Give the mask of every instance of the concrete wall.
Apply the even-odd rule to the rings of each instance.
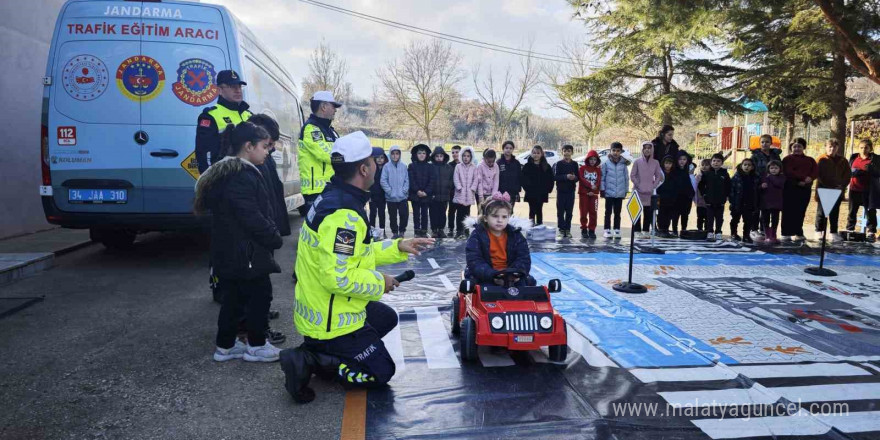
[[[45,220],[39,194],[39,187],[41,179],[40,160],[40,129],[41,103],[43,87],[41,80],[45,73],[49,46],[56,19],[64,0],[32,0],[28,1],[0,1],[0,92],[3,109],[0,124],[0,238],[32,232],[51,227]]]

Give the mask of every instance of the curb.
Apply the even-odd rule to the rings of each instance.
[[[88,240],[72,244],[52,252],[28,254],[17,253],[7,254],[0,254],[0,261],[2,261],[4,255],[30,255],[30,257],[26,257],[20,262],[4,268],[0,268],[0,286],[10,284],[20,279],[51,268],[54,264],[54,260],[56,256],[61,256],[92,245],[97,242]]]

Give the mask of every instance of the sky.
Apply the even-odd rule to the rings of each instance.
[[[377,85],[376,68],[391,61],[402,53],[403,47],[411,41],[431,39],[429,37],[371,22],[295,0],[203,0],[203,2],[224,5],[250,28],[284,64],[299,85],[308,72],[308,58],[322,39],[348,61],[348,78],[357,96],[371,98]],[[564,0],[418,0],[321,0],[325,3],[351,10],[444,33],[500,45],[525,48],[533,41],[533,51],[554,54],[559,53],[559,45],[564,41],[585,41],[586,32],[582,22],[570,20],[573,10]],[[479,65],[482,73],[491,68],[500,75],[508,65],[518,70],[521,57],[453,43],[453,48],[463,55],[463,67],[467,73],[459,88],[466,97],[476,97],[470,72]],[[536,89],[526,103],[534,113],[554,117],[564,116],[561,111],[548,109],[542,92]]]

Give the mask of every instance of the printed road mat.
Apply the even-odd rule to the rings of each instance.
[[[646,294],[622,294],[610,287],[627,276],[628,243],[571,241],[532,244],[532,273],[542,284],[555,277],[562,281],[563,291],[551,295],[552,304],[567,321],[569,356],[563,364],[550,362],[547,351],[519,352],[480,348],[478,362],[461,361],[458,338],[450,334],[450,305],[464,266],[464,242],[446,240],[417,259],[383,269],[391,274],[413,268],[418,276],[382,299],[400,314],[400,325],[384,339],[398,366],[388,389],[370,391],[367,396],[366,438],[526,438],[667,439],[787,438],[880,439],[880,251],[870,244],[832,247],[824,263],[839,274],[828,278],[809,276],[803,268],[818,265],[818,246],[792,245],[782,248],[745,247],[731,242],[707,243],[670,240],[635,245],[633,279],[649,288]]]

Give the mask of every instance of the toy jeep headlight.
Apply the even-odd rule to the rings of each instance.
[[[496,316],[491,319],[491,324],[492,328],[498,330],[502,329],[504,324],[504,320],[499,316]]]
[[[549,316],[544,316],[542,317],[541,317],[539,322],[541,327],[542,328],[546,330],[546,329],[550,329],[552,325],[552,318]]]

